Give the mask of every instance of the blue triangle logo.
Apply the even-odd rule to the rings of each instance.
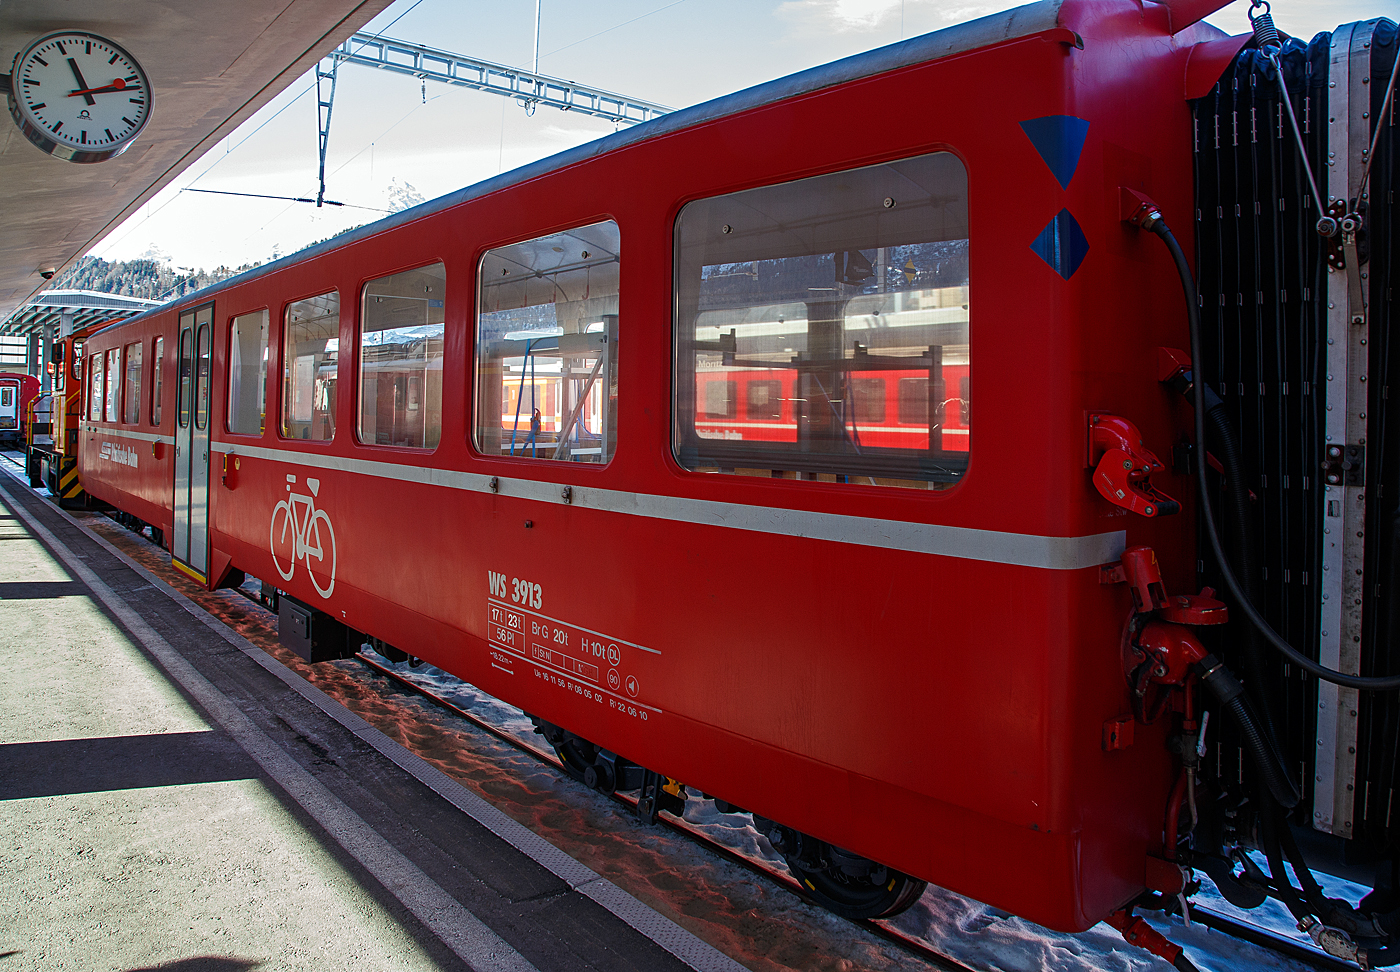
[[[1066,281],[1075,273],[1086,256],[1089,246],[1080,226],[1067,209],[1062,209],[1046,226],[1029,247]]]
[[[1077,168],[1090,123],[1086,120],[1066,115],[1052,115],[1021,122],[1020,126],[1062,187],[1067,188]]]

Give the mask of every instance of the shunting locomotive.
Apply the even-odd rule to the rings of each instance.
[[[600,790],[637,789],[648,812],[673,811],[693,791],[751,819],[814,899],[847,916],[887,916],[911,905],[929,880],[1056,929],[1083,930],[1104,919],[1184,969],[1191,963],[1135,910],[1186,907],[1202,872],[1239,907],[1279,898],[1320,947],[1368,968],[1400,962],[1395,802],[1400,676],[1395,634],[1400,433],[1389,412],[1394,237],[1396,24],[1379,18],[1306,40],[1283,37],[1258,3],[1252,34],[1231,38],[1201,22],[1220,0],[1042,0],[661,117],[380,221],[91,335],[74,361],[82,486],[93,498],[161,531],[178,567],[212,588],[256,577],[279,594],[282,638],[312,660],[341,656],[367,640],[392,657],[417,656],[529,712],[570,773]],[[1308,865],[1362,877],[1375,890],[1358,904],[1326,899]],[[900,123],[862,124],[875,104],[907,106]]]

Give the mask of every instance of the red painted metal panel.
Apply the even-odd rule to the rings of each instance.
[[[1087,414],[1098,411],[1128,417],[1163,456],[1187,426],[1188,413],[1156,381],[1156,348],[1186,343],[1181,295],[1165,251],[1119,220],[1120,186],[1155,198],[1189,251],[1192,207],[1190,117],[1180,94],[1192,32],[1172,39],[1164,7],[1073,0],[1059,16],[1084,49],[1050,35],[1025,38],[808,94],[621,148],[225,288],[215,296],[214,443],[237,462],[230,478],[211,460],[211,547],[235,566],[604,747],[790,826],[1056,928],[1083,929],[1141,892],[1146,854],[1159,849],[1171,765],[1157,729],[1139,729],[1132,747],[1104,752],[1103,723],[1128,712],[1118,639],[1130,604],[1126,588],[1100,585],[1097,565],[1058,569],[882,547],[882,532],[906,523],[1058,539],[1117,533],[1157,549],[1170,589],[1185,590],[1194,573],[1189,483],[1168,473],[1156,484],[1187,506],[1178,518],[1135,518],[1101,498],[1090,483]],[[958,154],[969,180],[971,359],[978,397],[967,473],[953,489],[934,491],[684,473],[671,455],[672,223],[683,204],[697,198],[940,150]],[[619,448],[604,468],[477,455],[469,445],[475,260],[489,247],[611,218],[622,232]],[[439,261],[448,268],[442,444],[431,454],[355,442],[355,355],[341,354],[335,440],[323,443],[281,440],[281,318],[288,300],[340,290],[340,348],[355,348],[359,289],[369,279]],[[266,430],[260,437],[225,434],[228,320],[266,306],[273,324]],[[628,496],[842,517],[845,541],[626,512]],[[120,468],[94,462],[103,423],[85,423],[85,477],[93,494],[149,520],[169,515],[169,459]],[[1020,124],[1056,115],[1088,123],[1082,149],[1063,184]],[[275,560],[277,504],[296,496],[301,524],[320,511],[321,557]],[[1066,279],[1031,247],[1062,210],[1081,228],[1088,250]],[[173,348],[173,309],[98,334],[91,351],[162,333]],[[540,586],[533,614],[512,600],[513,580]]]

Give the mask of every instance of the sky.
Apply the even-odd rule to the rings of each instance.
[[[90,251],[108,261],[154,255],[178,268],[211,269],[266,260],[382,216],[407,185],[427,200],[610,133],[612,122],[540,107],[530,116],[512,99],[349,65],[340,69],[327,156],[327,198],[350,204],[339,208],[184,191],[194,189],[314,198],[317,188],[318,148],[314,74],[302,77],[220,143]],[[994,0],[594,0],[541,0],[539,72],[679,109],[831,61],[1018,5]],[[364,29],[398,39],[520,67],[532,66],[536,0],[397,0]],[[1306,39],[1340,24],[1378,15],[1400,20],[1400,0],[1275,0],[1272,13],[1280,30]],[[1246,0],[1238,0],[1207,20],[1232,34],[1248,31]]]

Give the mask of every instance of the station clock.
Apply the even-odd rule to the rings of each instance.
[[[123,153],[143,130],[151,115],[152,94],[148,77],[136,59],[115,42],[91,33],[71,30],[52,33],[33,41],[15,57],[9,84],[8,103],[12,118],[27,138],[41,150],[62,159],[78,163],[103,162]]]

